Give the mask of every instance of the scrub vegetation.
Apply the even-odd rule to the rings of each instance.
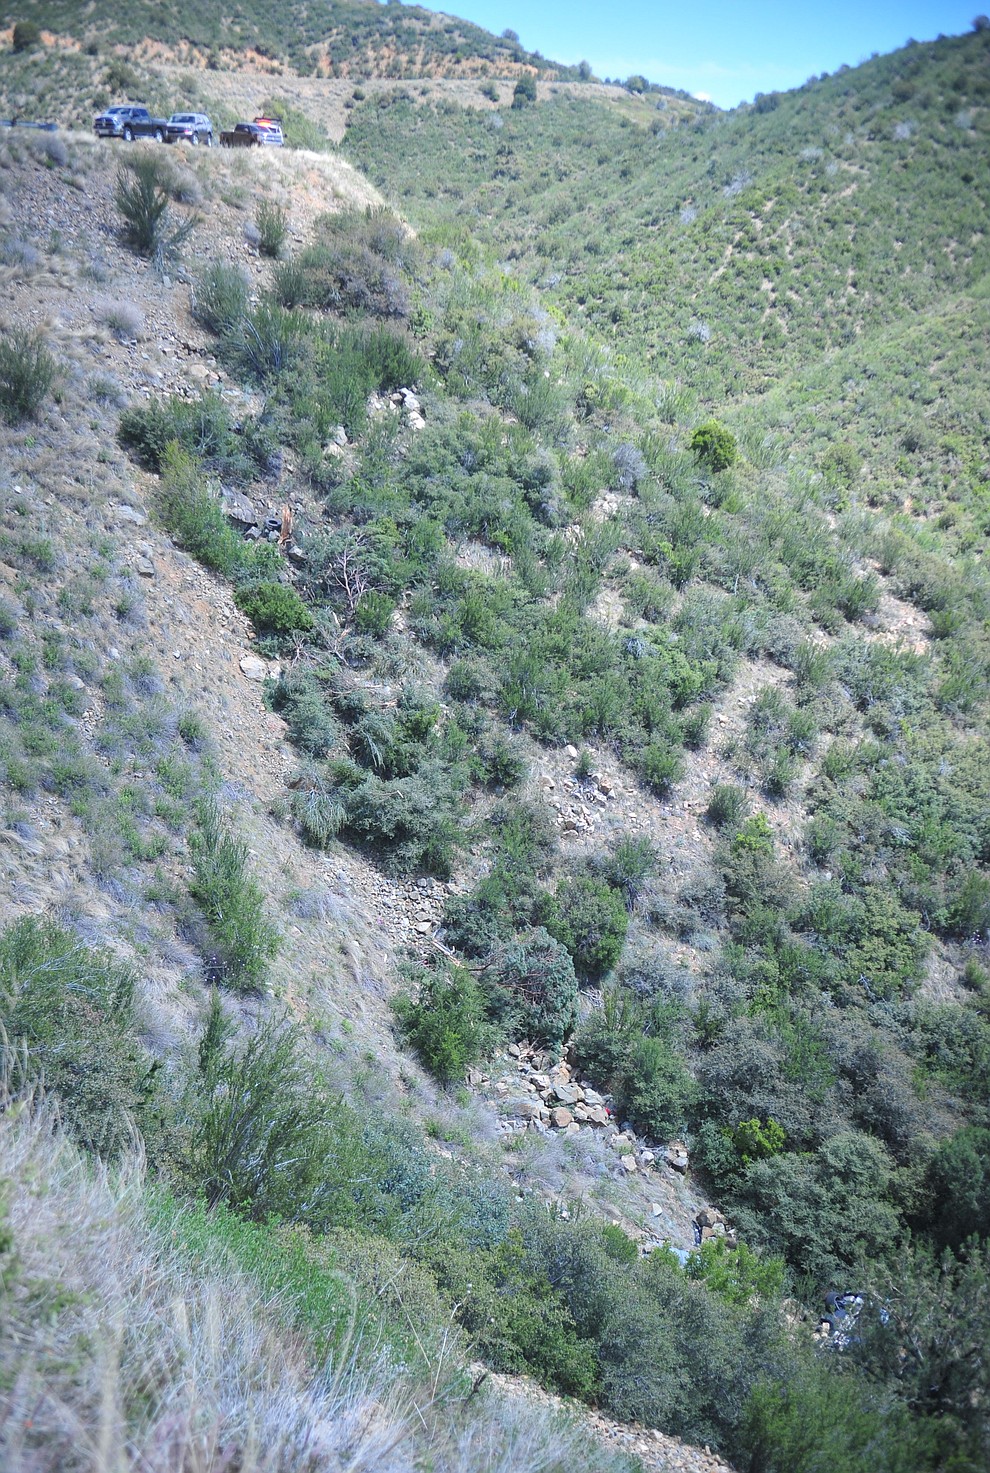
[[[54,906],[18,899],[0,935],[0,1018],[8,1107],[0,1113],[0,1311],[6,1325],[0,1384],[22,1386],[16,1349],[40,1298],[57,1330],[43,1370],[101,1447],[124,1426],[147,1466],[166,1467],[165,1430],[139,1370],[154,1353],[195,1400],[175,1422],[252,1463],[302,1468],[309,1427],[377,1467],[605,1467],[571,1439],[473,1393],[469,1356],[630,1421],[714,1447],[750,1473],[968,1473],[990,1457],[985,1341],[990,1280],[990,772],[987,767],[990,588],[984,566],[990,438],[985,400],[990,29],[981,27],[671,127],[565,92],[494,110],[435,103],[399,86],[356,102],[344,148],[392,204],[330,209],[299,231],[291,202],[245,201],[263,237],[249,278],[213,247],[185,248],[189,306],[221,388],[138,394],[123,410],[105,385],[92,415],[122,473],[144,476],[156,528],[182,550],[184,576],[228,591],[267,666],[259,724],[280,717],[291,756],[267,815],[308,862],[361,864],[368,888],[449,885],[436,944],[399,949],[380,1049],[405,1049],[400,1088],[385,1086],[278,968],[294,926],[266,887],[204,714],[178,706],[153,661],[98,648],[100,631],[141,622],[140,593],[92,517],[69,538],[10,480],[0,541],[0,772],[8,833],[25,845],[54,805],[79,827],[91,876],[120,907],[150,905],[189,951],[183,1036],[165,1048],[145,1024],[139,929],[114,947]],[[600,1207],[502,1171],[467,1090],[512,1044],[562,1055],[654,1146],[687,1142],[692,1183],[732,1221],[735,1239],[646,1254]],[[10,447],[26,466],[66,395],[45,338],[4,329],[0,354],[30,385],[29,403],[0,385]],[[0,1432],[22,1467],[65,1466],[57,1414],[25,1424],[4,1402]],[[244,1309],[243,1370],[195,1361],[224,1298]],[[100,1224],[79,1260],[44,1262],[45,1236],[63,1211]],[[231,521],[231,494],[273,502],[294,514],[252,541]],[[812,1335],[829,1290],[864,1300],[847,1336]],[[123,1267],[111,1286],[92,1277],[104,1235]],[[360,8],[367,25],[418,24],[419,11]],[[157,1253],[170,1292],[142,1289],[137,1264]],[[554,797],[565,783],[596,821],[570,823]],[[27,271],[11,222],[0,228],[5,270]],[[101,1389],[81,1369],[94,1336],[107,1367]],[[175,198],[148,173],[155,205]]]

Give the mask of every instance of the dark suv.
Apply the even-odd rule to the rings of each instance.
[[[167,124],[166,120],[152,117],[147,107],[138,105],[116,105],[107,109],[94,119],[94,131],[99,138],[121,138],[129,142],[139,137],[153,138],[159,142],[165,140]]]
[[[172,114],[166,126],[166,138],[168,142],[186,141],[196,145],[201,143],[212,147],[214,139],[213,126],[210,118],[205,114],[186,112]]]

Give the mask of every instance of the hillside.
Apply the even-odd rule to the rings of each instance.
[[[534,1468],[717,1466],[711,1447],[743,1470],[966,1470],[985,1466],[990,953],[986,530],[986,31],[895,54],[728,115],[548,79],[517,107],[511,67],[485,92],[469,81],[362,87],[282,73],[298,147],[240,155],[11,130],[0,142],[0,445],[0,767],[6,883],[0,946],[7,1141],[0,1229],[7,1339],[0,1384],[43,1388],[0,1400],[0,1445],[12,1468],[65,1467],[64,1406],[88,1428],[77,1464],[171,1467],[174,1445],[192,1466]],[[250,1322],[243,1364],[203,1360],[202,1398],[182,1390],[227,1297]],[[112,1295],[73,1238],[45,1268],[45,1240],[81,1214],[128,1266]],[[0,64],[8,99],[35,68],[83,114],[93,78],[69,87],[63,47]],[[196,82],[212,108],[260,106],[260,73],[220,64]],[[164,99],[190,71],[167,35],[140,63]],[[858,1325],[819,1333],[828,1292],[862,1294]],[[79,1350],[95,1334],[104,1371],[90,1378]],[[145,1290],[139,1265],[163,1254],[160,1280]],[[326,145],[344,110],[350,119],[340,153]]]
[[[99,1],[83,8],[71,0],[44,0],[31,6],[30,18],[52,37],[94,54],[120,49],[120,54],[137,61],[175,61],[194,68],[257,67],[330,77],[507,76],[524,72],[564,77],[577,75],[576,69],[560,66],[522,48],[510,32],[499,39],[479,26],[413,5],[379,5],[376,0],[317,0],[302,7],[274,7],[251,0],[240,0],[222,14],[194,0],[164,6],[143,0],[124,7]],[[0,27],[12,27],[23,16],[21,6],[0,9]]]

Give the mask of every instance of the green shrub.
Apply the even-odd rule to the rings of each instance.
[[[248,310],[248,287],[243,272],[238,268],[222,262],[214,262],[204,271],[195,288],[192,305],[193,316],[208,330],[221,337],[234,333],[240,326]]]
[[[674,748],[656,743],[652,743],[643,750],[640,759],[640,770],[644,781],[660,797],[667,797],[684,774],[684,760],[682,754]]]
[[[313,618],[296,591],[291,585],[274,582],[263,582],[247,588],[238,589],[235,594],[235,603],[251,621],[257,631],[279,635],[289,635],[295,632],[307,632],[314,628]]]
[[[688,1112],[698,1095],[697,1087],[682,1058],[668,1043],[658,1037],[645,1037],[634,1041],[621,1091],[622,1110],[633,1122],[638,1130],[654,1140],[665,1141],[683,1132]]]
[[[78,1144],[105,1157],[114,1159],[132,1144],[135,1125],[147,1133],[156,1131],[156,1066],[138,1045],[132,1009],[136,982],[133,972],[105,951],[87,947],[52,921],[26,917],[0,933],[0,1034],[10,1063],[16,1063],[20,1046],[25,1048],[29,1083],[41,1079],[57,1100],[63,1125]]]
[[[344,832],[359,843],[367,845],[388,871],[405,874],[423,872],[448,878],[463,840],[457,796],[450,783],[455,775],[438,763],[422,764],[413,776],[385,781],[371,774],[342,792],[347,814]]]
[[[384,637],[391,625],[396,605],[394,599],[387,594],[374,590],[368,590],[362,594],[354,610],[353,622],[356,629],[362,634],[378,638]]]
[[[479,744],[478,755],[483,768],[485,782],[491,787],[503,789],[517,788],[523,782],[528,770],[525,756],[518,744],[497,731],[494,735],[487,734]]]
[[[156,154],[142,152],[129,159],[126,168],[118,169],[114,193],[115,204],[124,218],[124,240],[141,255],[152,258],[161,263],[177,254],[196,226],[196,219],[191,217],[173,226],[171,216],[169,186],[171,182],[171,167]]]
[[[518,110],[536,103],[537,99],[537,88],[535,76],[527,75],[520,76],[515,86],[513,93],[512,108]]]
[[[838,442],[831,445],[823,455],[820,463],[823,476],[829,485],[844,493],[848,493],[859,478],[862,466],[862,459],[856,448],[846,442]]]
[[[726,470],[735,463],[738,453],[735,438],[731,431],[713,419],[696,428],[691,437],[690,447],[697,458],[708,470],[716,473]]]
[[[341,730],[325,697],[323,687],[312,671],[300,666],[283,671],[278,681],[268,692],[268,699],[273,710],[277,711],[287,723],[289,741],[309,757],[325,757],[340,740]]]
[[[196,461],[175,442],[165,447],[161,467],[161,480],[153,499],[154,509],[163,526],[180,546],[204,564],[231,578],[251,563],[253,552],[228,523],[221,504]]]
[[[415,999],[404,997],[396,1001],[395,1008],[404,1037],[416,1051],[425,1067],[444,1085],[463,1080],[466,1069],[479,1058],[490,1039],[490,1032],[485,1023],[485,1011],[480,993],[470,973],[462,967],[452,966],[430,972],[421,969],[417,974],[418,990]]]
[[[275,380],[299,360],[310,333],[309,323],[302,313],[289,311],[270,301],[263,301],[242,319],[239,330],[230,340],[231,349],[238,365],[250,378],[263,385]]]
[[[41,32],[39,27],[34,21],[17,21],[14,25],[12,35],[12,47],[14,52],[18,53],[33,49],[41,43]]]
[[[958,1250],[971,1237],[987,1237],[990,1233],[990,1129],[965,1125],[940,1144],[928,1167],[928,1188],[930,1207],[925,1216],[925,1224],[938,1246]]]
[[[732,784],[721,784],[713,788],[706,810],[707,817],[719,829],[735,827],[742,820],[747,804],[746,796],[744,790]]]
[[[844,1473],[918,1473],[944,1465],[924,1425],[853,1373],[821,1360],[794,1367],[788,1377],[759,1383],[750,1394],[740,1428],[740,1449],[747,1461],[739,1465],[761,1473],[816,1473],[821,1468],[842,1469]]]
[[[780,1124],[771,1117],[764,1123],[757,1118],[741,1121],[731,1133],[732,1143],[744,1166],[755,1160],[763,1159],[777,1154],[784,1149],[786,1135]]]
[[[51,388],[56,376],[56,363],[41,334],[11,329],[0,336],[0,413],[8,423],[16,423],[24,419],[34,417]]]
[[[273,274],[272,283],[272,294],[279,305],[287,309],[293,309],[305,304],[307,292],[307,279],[305,271],[296,259],[281,262]]]
[[[343,212],[321,217],[316,223],[317,243],[305,249],[296,259],[299,274],[292,277],[295,285],[302,279],[304,295],[300,299],[304,305],[323,310],[356,311],[386,318],[408,317],[410,303],[407,280],[418,254],[416,244],[398,219],[384,211],[362,213]]]
[[[785,1279],[785,1264],[781,1258],[758,1255],[741,1242],[734,1248],[729,1247],[724,1238],[714,1238],[703,1243],[689,1255],[685,1268],[688,1277],[703,1282],[712,1293],[729,1304],[744,1306],[755,1301],[770,1304],[779,1301],[783,1294]]]
[[[632,910],[645,883],[655,872],[657,864],[657,852],[649,839],[628,837],[620,840],[609,854],[598,859],[595,867],[611,887],[622,894],[627,910]]]
[[[495,987],[508,995],[508,1005],[492,1000],[498,1016],[516,1035],[558,1050],[576,1022],[577,982],[574,965],[567,950],[541,926],[497,948],[482,979],[485,988]]]
[[[332,1107],[339,1134],[329,1130],[331,1104],[313,1071],[302,1056],[294,1029],[276,1019],[264,1024],[240,1049],[233,1047],[215,992],[199,1046],[199,1097],[194,1099],[185,1169],[191,1185],[211,1207],[223,1202],[244,1216],[260,1223],[275,1217],[318,1225],[330,1215],[329,1199],[338,1194],[334,1171],[348,1121],[346,1107],[338,1100]]]
[[[573,960],[576,973],[583,980],[596,980],[612,968],[622,951],[628,922],[626,908],[621,894],[604,881],[588,875],[579,875],[562,882],[555,894],[544,896],[538,910],[538,918],[547,931],[567,949]]]
[[[283,251],[288,232],[288,220],[285,211],[271,200],[263,197],[258,203],[256,215],[256,222],[259,234],[259,250],[261,254],[273,259],[278,259]]]
[[[200,805],[197,829],[192,838],[193,870],[190,893],[204,914],[205,930],[200,942],[208,977],[240,991],[260,991],[266,984],[269,962],[279,951],[280,939],[276,928],[266,919],[264,892],[249,871],[247,846],[232,835],[215,804],[207,801]]]
[[[140,463],[150,470],[162,473],[168,448],[174,441],[190,456],[214,466],[228,463],[232,448],[232,429],[228,408],[219,394],[207,393],[192,401],[175,396],[140,407],[127,410],[121,415],[118,432],[121,443],[135,454]]]

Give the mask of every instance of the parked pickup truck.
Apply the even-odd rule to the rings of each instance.
[[[254,123],[238,122],[234,129],[222,131],[219,136],[221,145],[228,147],[239,147],[262,146],[265,141],[263,128]]]
[[[197,145],[201,143],[211,147],[214,140],[212,121],[206,114],[183,112],[185,113],[173,113],[166,124],[166,141],[170,143],[184,141]]]
[[[111,138],[121,138],[129,142],[140,137],[152,138],[159,142],[165,141],[167,120],[152,117],[147,107],[135,105],[114,105],[95,118],[94,131],[98,137]]]
[[[263,141],[266,145],[283,146],[284,140],[281,119],[273,117],[257,116],[252,121],[263,130]]]

